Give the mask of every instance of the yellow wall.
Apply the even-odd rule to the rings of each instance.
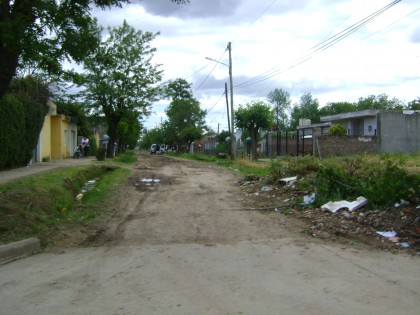
[[[58,115],[56,116],[51,116],[51,159],[57,159],[66,158],[70,156],[70,149],[71,141],[70,137],[71,137],[70,123],[69,119],[63,115]]]
[[[51,116],[51,158],[54,159],[60,159],[61,157],[61,141],[62,137],[61,132],[61,116]]]
[[[51,136],[51,116],[47,115],[44,119],[44,122],[43,127],[41,131],[39,140],[40,142],[40,151],[39,155],[40,159],[38,162],[51,160],[51,140],[50,142]]]
[[[71,134],[70,125],[70,121],[67,116],[62,115],[61,118],[61,132],[62,136],[61,143],[61,158],[65,158],[69,157],[69,153],[71,141],[70,138]]]

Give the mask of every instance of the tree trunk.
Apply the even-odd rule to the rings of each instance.
[[[109,118],[108,121],[108,134],[110,138],[109,139],[107,150],[107,157],[114,157],[114,149],[117,138],[117,128],[119,123],[121,119],[121,115],[120,115],[116,113],[112,113]]]
[[[0,4],[0,22],[1,26],[0,33],[0,98],[6,93],[11,81],[15,75],[18,66],[19,58],[22,53],[27,30],[35,23],[36,19],[34,8],[37,5],[38,1],[31,1],[17,0],[13,1],[9,0],[2,0]]]
[[[0,98],[5,94],[9,86],[11,81],[15,75],[18,64],[19,55],[13,51],[13,50],[6,46],[7,47],[0,47]],[[0,45],[4,43],[0,40]]]
[[[249,131],[251,137],[252,153],[252,159],[253,161],[257,161],[258,158],[257,153],[257,137],[258,129],[256,128],[251,128],[247,131]]]

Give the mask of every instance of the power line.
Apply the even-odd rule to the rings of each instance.
[[[261,82],[269,79],[277,75],[293,68],[307,61],[312,58],[316,55],[325,50],[336,44],[355,32],[368,23],[398,3],[402,0],[396,0],[366,17],[354,24],[348,27],[342,31],[334,35],[327,38],[311,48],[309,53],[299,59],[293,64],[283,69],[280,68],[280,66],[269,70],[259,75],[245,81],[235,86],[235,88],[244,88]]]
[[[201,87],[208,79],[215,69],[218,64],[222,58],[226,51],[226,49],[225,49],[217,61],[214,66],[210,72],[200,84],[195,90],[196,91],[201,88]]]
[[[269,5],[265,7],[259,15],[249,24],[247,28],[251,27],[251,26],[265,14],[265,12],[273,6],[275,2],[279,1],[277,0],[273,0]],[[237,36],[235,38],[233,42],[237,40],[240,36],[246,32],[243,29],[242,32]]]
[[[216,106],[225,95],[225,91],[224,90],[220,97],[217,101],[207,112],[207,114]]]

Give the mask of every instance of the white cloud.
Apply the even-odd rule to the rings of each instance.
[[[207,121],[216,129],[218,122],[227,129],[226,106],[225,99],[220,97],[228,80],[228,67],[210,62],[204,58],[209,57],[225,63],[229,62],[228,53],[224,52],[228,43],[232,41],[232,57],[234,86],[256,77],[264,80],[256,84],[234,89],[235,106],[255,98],[264,98],[273,88],[282,88],[290,93],[294,101],[298,101],[302,93],[309,92],[320,101],[321,106],[334,101],[356,101],[360,98],[383,93],[407,102],[419,97],[420,75],[418,71],[420,67],[420,6],[417,0],[408,0],[400,2],[336,44],[313,54],[318,47],[312,48],[334,34],[342,35],[358,22],[392,2],[391,0],[304,0],[300,1],[246,0],[190,0],[189,6],[176,5],[169,0],[142,0],[111,11],[94,11],[101,25],[120,26],[125,18],[130,25],[144,31],[161,32],[152,44],[158,49],[153,61],[163,66],[165,80],[183,77],[193,84],[194,95],[209,112]],[[164,105],[156,104],[153,115],[146,123],[146,127],[153,127],[164,118]]]

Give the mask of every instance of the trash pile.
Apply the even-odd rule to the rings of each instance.
[[[295,183],[297,178],[286,178],[280,181],[281,185],[266,185],[261,180],[254,178],[245,178],[238,182],[246,191],[247,196],[252,199],[255,204],[262,208],[266,208],[270,205],[277,204],[295,202],[296,206],[284,212],[308,223],[308,229],[304,231],[316,238],[365,243],[380,249],[409,249],[420,255],[420,206],[409,204],[403,200],[389,208],[370,211],[364,209],[369,200],[361,196],[354,200],[347,200],[331,201],[319,207],[312,206],[315,200],[316,195],[307,191],[300,191]]]

